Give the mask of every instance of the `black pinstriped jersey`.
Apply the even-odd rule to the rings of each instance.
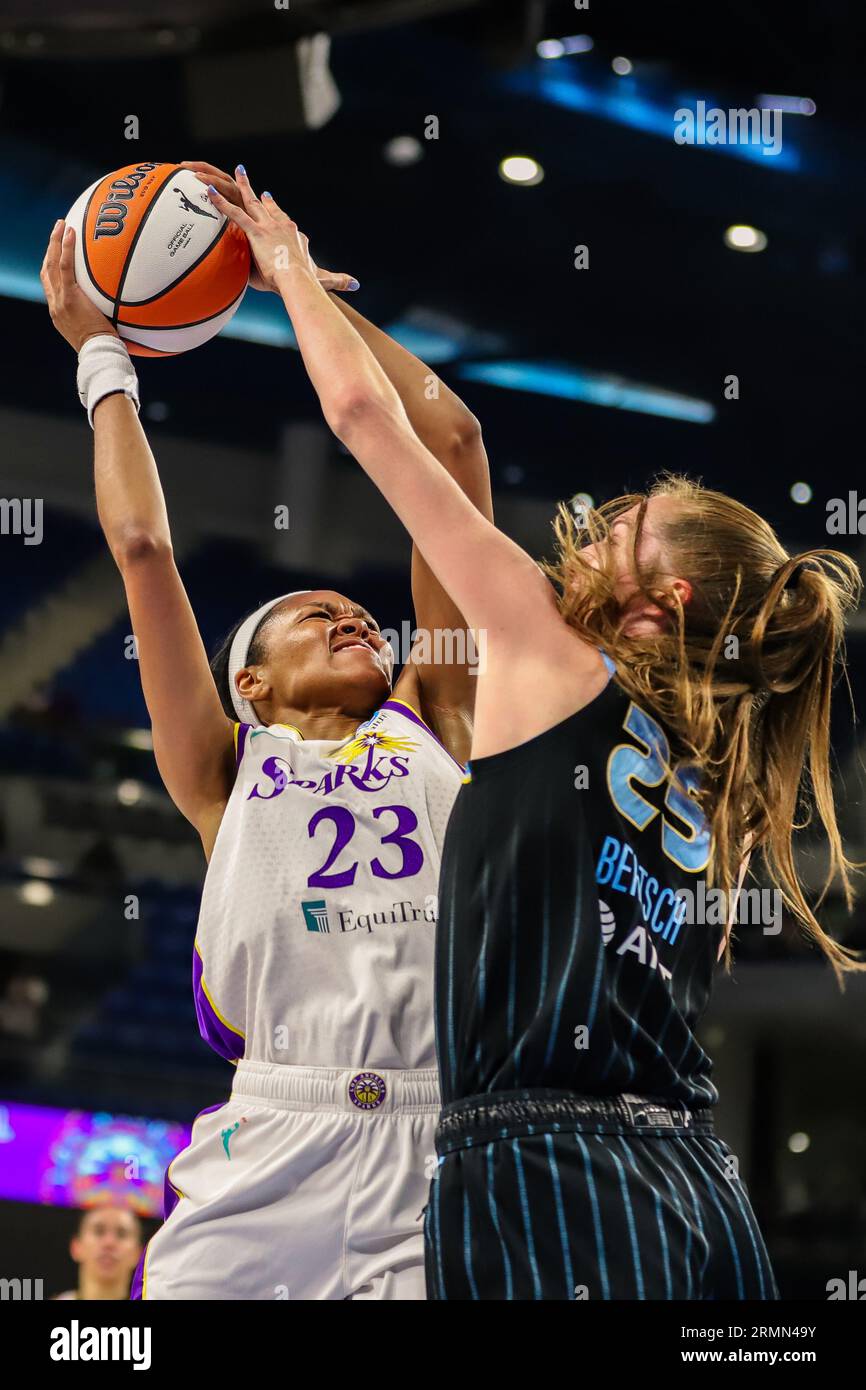
[[[716,1103],[710,1061],[693,1033],[708,1001],[725,918],[700,911],[711,842],[706,820],[691,792],[698,786],[695,769],[676,763],[676,780],[664,772],[671,763],[670,741],[661,724],[612,681],[586,708],[537,737],[506,752],[472,762],[452,812],[443,851],[436,956],[436,1029],[444,1103],[480,1093],[527,1088],[567,1089],[586,1094],[636,1093],[697,1106]]]

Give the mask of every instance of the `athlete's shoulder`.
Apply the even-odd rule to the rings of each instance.
[[[233,735],[237,769],[241,766],[245,755],[257,741],[264,740],[270,743],[275,740],[296,744],[305,742],[302,732],[295,726],[286,724],[260,725],[253,726],[242,722],[234,722],[233,727]]]
[[[434,748],[462,777],[465,770],[462,764],[452,756],[441,740],[424,718],[419,709],[407,700],[397,696],[390,696],[358,731],[373,734],[378,730],[382,733],[391,733],[395,736],[414,741],[417,746]]]

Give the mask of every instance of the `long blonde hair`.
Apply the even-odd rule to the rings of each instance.
[[[837,822],[830,769],[830,708],[834,676],[844,668],[844,620],[859,600],[863,582],[854,560],[839,551],[818,548],[790,557],[767,521],[736,500],[684,477],[665,472],[646,493],[620,497],[598,509],[560,507],[554,523],[556,559],[542,567],[558,588],[561,616],[585,640],[605,651],[617,665],[617,680],[635,700],[657,714],[671,737],[672,761],[686,760],[700,768],[702,788],[697,794],[713,832],[709,880],[730,890],[735,884],[745,849],[761,851],[768,873],[808,938],[826,954],[841,983],[843,971],[866,969],[866,963],[826,934],[806,899],[795,864],[792,833],[798,813],[806,825],[816,810],[829,845],[829,870],[817,907],[835,878],[840,879],[849,909],[853,906],[852,872],[860,866],[846,859]],[[582,553],[586,544],[608,540],[615,517],[638,506],[632,563],[638,589],[671,616],[665,631],[649,637],[626,634],[610,545],[596,545],[591,562]],[[639,565],[637,559],[647,502],[660,495],[672,500],[654,527],[666,567]],[[672,582],[676,576],[688,580],[693,592],[684,607]]]

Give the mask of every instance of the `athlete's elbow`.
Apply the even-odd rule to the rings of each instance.
[[[113,556],[121,572],[148,563],[152,564],[166,561],[172,557],[172,546],[169,538],[161,534],[158,530],[144,526],[128,526],[113,541],[111,547]]]
[[[452,448],[457,452],[462,453],[477,449],[483,442],[482,428],[480,422],[472,412],[464,408],[455,419],[452,434]]]
[[[328,405],[327,420],[334,434],[351,452],[353,443],[380,428],[384,416],[388,414],[388,404],[375,391],[361,387],[348,390]]]
[[[480,422],[470,411],[463,410],[447,424],[439,447],[432,450],[452,474],[459,473],[464,466],[474,464],[483,448],[483,437]]]

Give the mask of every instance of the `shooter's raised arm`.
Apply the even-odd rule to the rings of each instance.
[[[79,388],[94,430],[94,470],[97,510],[104,535],[122,576],[136,641],[143,691],[152,724],[155,758],[169,795],[202,837],[206,853],[210,851],[231,786],[234,765],[231,726],[222,709],[195,618],[174,561],[168,518],[156,464],[138,417],[136,375],[123,342],[112,325],[79,289],[74,276],[74,232],[59,220],[52,233],[40,275],[53,324],[79,355]]]

